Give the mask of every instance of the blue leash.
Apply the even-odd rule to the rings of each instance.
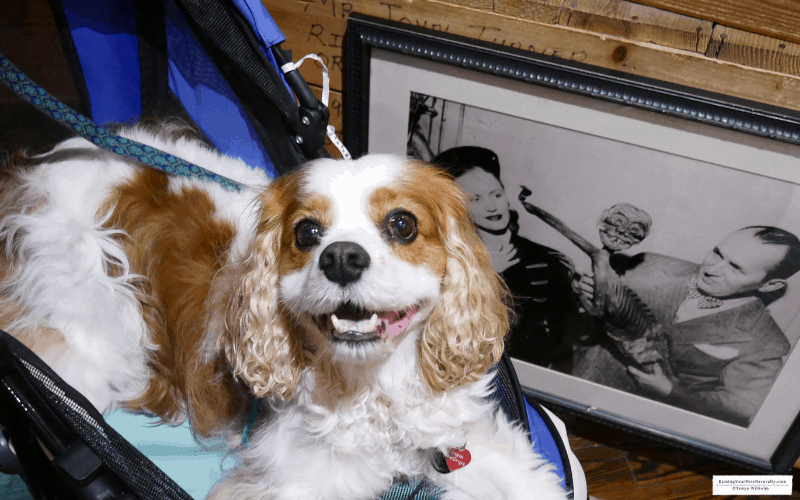
[[[63,125],[73,130],[97,146],[124,157],[132,158],[144,164],[172,175],[198,178],[205,181],[217,182],[226,190],[239,192],[242,187],[239,183],[152,147],[111,133],[103,127],[96,124],[86,117],[68,107],[31,80],[0,52],[0,81],[22,98],[32,104],[38,109]]]

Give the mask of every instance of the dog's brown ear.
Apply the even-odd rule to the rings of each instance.
[[[244,381],[258,397],[275,396],[289,399],[293,396],[302,366],[302,350],[300,341],[294,334],[289,318],[279,302],[279,275],[278,271],[285,199],[281,194],[287,187],[288,180],[284,178],[271,186],[261,198],[262,214],[258,229],[245,260],[239,264],[232,293],[228,301],[224,333],[219,338],[217,347],[224,352],[235,376]]]
[[[487,249],[475,231],[466,203],[466,196],[456,183],[448,178],[436,178],[443,186],[437,191],[442,213],[440,235],[448,256],[439,299],[425,327],[419,346],[419,361],[426,380],[434,390],[443,391],[474,381],[500,360],[504,347],[504,340],[509,328],[508,290],[499,275],[493,270]]]

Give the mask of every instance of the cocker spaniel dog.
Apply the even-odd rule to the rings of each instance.
[[[249,344],[258,355],[239,360],[234,372],[267,398],[268,415],[242,453],[242,464],[210,493],[214,499],[376,499],[397,477],[427,476],[444,489],[446,499],[508,500],[566,498],[551,467],[533,452],[529,439],[486,399],[491,390],[491,366],[500,359],[508,326],[507,293],[470,221],[466,196],[452,179],[427,164],[386,155],[371,155],[352,161],[317,160],[274,183],[261,197],[261,215],[249,260],[238,276],[238,291],[227,312],[228,325],[244,337],[228,348]],[[434,465],[446,460],[447,468]]]
[[[197,434],[208,435],[234,427],[250,409],[249,397],[264,397],[266,412],[235,470],[212,490],[211,497],[222,499],[375,499],[398,477],[427,476],[444,489],[446,499],[522,499],[567,497],[550,465],[534,453],[525,432],[507,420],[486,397],[492,390],[490,368],[500,359],[508,326],[506,291],[470,221],[466,196],[449,177],[429,165],[388,155],[371,155],[353,161],[317,160],[269,184],[264,175],[185,138],[174,139],[135,128],[121,133],[247,185],[240,193],[229,193],[216,184],[182,177],[172,177],[101,150],[81,139],[73,139],[13,170],[3,181],[0,202],[0,240],[5,247],[0,264],[0,326],[30,347],[102,411],[118,406],[149,411],[172,423],[189,417]]]

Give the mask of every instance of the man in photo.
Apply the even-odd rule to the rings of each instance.
[[[570,323],[578,314],[578,305],[572,293],[571,280],[573,273],[572,263],[566,256],[553,249],[533,242],[519,235],[518,214],[511,209],[500,176],[500,164],[497,155],[489,149],[471,146],[463,146],[449,149],[437,155],[432,162],[446,169],[469,194],[472,202],[471,214],[480,236],[490,252],[493,266],[505,281],[513,296],[515,313],[509,345],[509,353],[513,357],[543,366],[553,366],[568,371],[564,364],[571,364],[573,351],[565,340],[565,331]]]
[[[782,229],[766,226],[745,227],[729,235],[709,251],[700,265],[654,253],[643,253],[631,257],[616,270],[626,285],[633,290],[648,307],[662,327],[667,341],[666,363],[649,373],[623,364],[612,342],[591,348],[576,364],[575,374],[583,378],[652,397],[688,410],[743,426],[749,425],[769,392],[790,349],[789,342],[766,308],[767,304],[785,291],[786,280],[800,270],[800,242],[796,236]],[[580,287],[586,300],[592,299],[593,276],[583,276]]]

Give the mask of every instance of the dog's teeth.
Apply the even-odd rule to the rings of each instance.
[[[342,333],[349,331],[357,331],[357,323],[353,321],[344,319],[339,319],[335,314],[331,314],[331,322],[334,328],[337,332]]]
[[[365,331],[370,332],[374,332],[376,328],[378,323],[378,315],[375,313],[373,313],[368,324],[367,330]]]
[[[332,326],[337,332],[342,333],[349,332],[347,331],[362,333],[370,333],[374,332],[379,321],[377,314],[374,313],[369,320],[351,321],[352,320],[339,319],[335,314],[331,314],[330,318]]]

